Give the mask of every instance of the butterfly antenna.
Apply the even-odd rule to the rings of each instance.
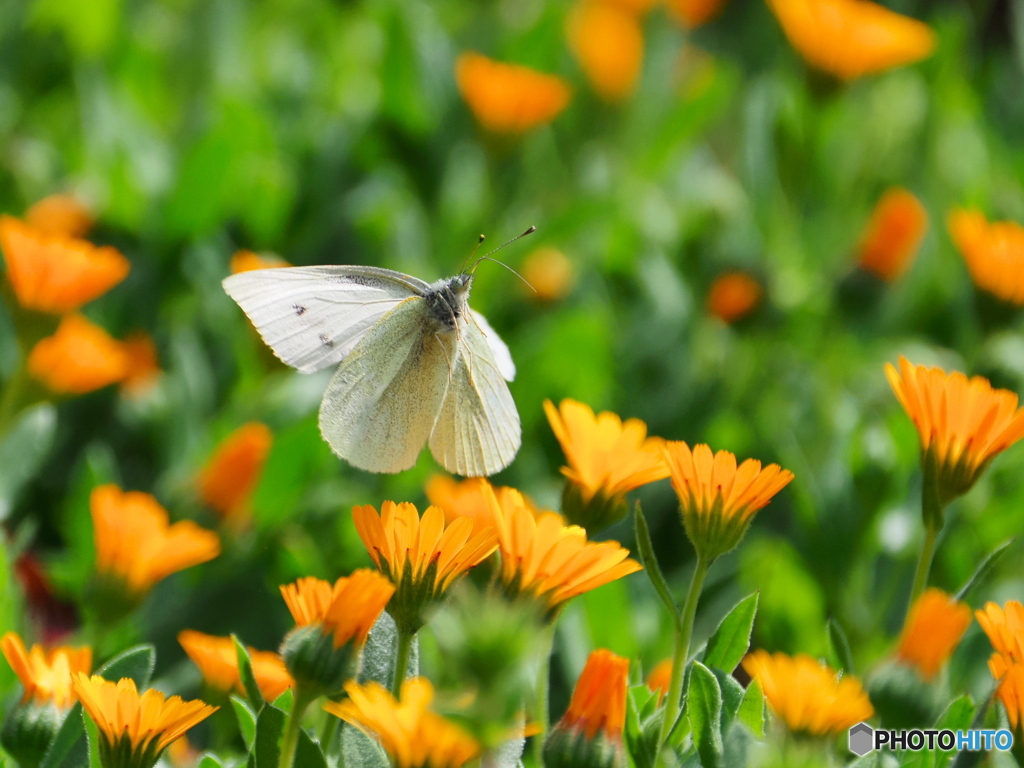
[[[477,263],[484,260],[493,262],[502,266],[515,275],[527,285],[535,293],[539,294],[536,288],[524,277],[510,266],[496,259],[491,258],[486,255],[478,259]]]
[[[509,269],[514,272],[506,265],[493,259],[488,259],[488,257],[509,245],[536,231],[536,226],[531,226],[523,233],[509,240],[481,257],[470,267],[469,272],[472,273],[480,262],[484,260],[494,261]]]
[[[478,241],[469,255],[465,261],[459,274],[464,274],[466,265],[473,257],[479,248],[485,240],[485,234],[479,234]]]

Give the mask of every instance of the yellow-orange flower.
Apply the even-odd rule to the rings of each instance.
[[[9,216],[0,216],[0,244],[7,267],[7,276],[19,304],[24,308],[52,314],[62,314],[74,311],[106,292],[126,278],[130,264],[116,249],[108,246],[98,247],[86,241],[37,229]]]
[[[38,705],[50,702],[62,709],[68,708],[76,701],[71,688],[72,674],[78,672],[91,672],[92,652],[90,647],[74,648],[63,646],[47,651],[37,644],[27,651],[21,638],[15,632],[7,632],[0,640],[0,649],[25,690],[21,702],[35,701]]]
[[[769,503],[772,498],[793,479],[793,474],[775,463],[763,468],[759,460],[748,459],[738,466],[735,455],[726,451],[712,452],[709,446],[700,443],[692,449],[683,441],[670,441],[665,444],[664,453],[671,475],[672,484],[679,499],[684,526],[699,555],[709,562],[737,545],[745,532],[754,514]]]
[[[573,264],[560,250],[549,247],[542,247],[534,250],[527,256],[522,265],[521,272],[524,278],[535,290],[529,293],[540,301],[556,301],[566,297],[571,290],[575,279]]]
[[[891,282],[906,272],[915,258],[928,227],[928,217],[923,205],[913,194],[903,188],[895,187],[886,191],[878,202],[868,223],[858,249],[860,267],[886,281]]]
[[[339,578],[333,585],[329,582],[311,577],[302,578],[292,584],[281,586],[281,593],[297,625],[301,627],[319,624],[325,633],[331,634],[335,649],[351,642],[360,647],[364,644],[371,628],[387,604],[395,589],[394,585],[382,575],[369,569],[361,569],[354,572],[348,577]]]
[[[1005,708],[1011,729],[1015,732],[1016,738],[1020,738],[1022,729],[1022,721],[1021,714],[1024,709],[1024,664],[1016,663],[1006,669],[996,692],[997,696]]]
[[[668,8],[683,25],[689,28],[695,28],[711,20],[720,13],[725,4],[725,0],[666,0]]]
[[[248,519],[250,498],[260,479],[264,465],[273,443],[273,435],[266,425],[256,422],[250,422],[236,429],[222,441],[199,475],[198,482],[200,496],[205,504],[227,519]]]
[[[473,520],[465,518],[455,519],[446,526],[444,512],[436,506],[428,507],[421,518],[414,504],[385,501],[379,515],[373,506],[356,506],[353,510],[353,519],[359,535],[378,568],[395,586],[395,594],[387,608],[401,632],[413,634],[425,623],[423,614],[429,604],[443,597],[455,579],[488,557],[497,548],[497,537],[493,526],[474,534]]]
[[[184,701],[178,696],[167,697],[156,689],[148,689],[140,695],[133,680],[125,677],[116,683],[94,676],[77,673],[73,678],[73,688],[83,707],[98,728],[102,737],[99,745],[101,761],[104,766],[130,765],[134,768],[147,768],[155,763],[164,749],[218,709],[199,700]]]
[[[82,237],[92,227],[94,220],[89,208],[71,194],[55,194],[44,198],[31,206],[25,216],[26,223],[30,226],[47,233],[65,235],[71,237]]]
[[[962,254],[972,279],[977,287],[1003,300],[1018,306],[1024,306],[1024,227],[1009,221],[989,223],[981,212],[966,210],[955,210],[948,217],[948,228],[954,242]]]
[[[1015,600],[1010,600],[1002,608],[994,602],[987,603],[984,608],[975,613],[976,618],[988,637],[995,651],[989,662],[990,671],[997,680],[1002,678],[1008,669],[1014,665],[1024,664],[1024,605]]]
[[[34,346],[29,355],[27,365],[30,374],[54,392],[69,394],[84,394],[123,380],[129,371],[129,360],[121,343],[110,337],[105,330],[76,313],[63,318],[54,335],[41,340]]]
[[[771,654],[763,650],[757,650],[746,656],[741,665],[761,686],[769,706],[792,732],[821,736],[836,734],[872,716],[874,711],[869,699],[858,680],[850,675],[839,678],[836,672],[805,653],[792,657],[781,653]]]
[[[727,272],[716,277],[708,290],[707,305],[709,313],[727,323],[733,323],[749,315],[759,304],[763,295],[763,289],[758,281],[745,272]]]
[[[591,653],[574,689],[570,704],[561,724],[570,729],[581,731],[592,741],[599,733],[611,740],[620,740],[625,721],[629,660],[604,649],[598,649]]]
[[[935,34],[926,24],[899,14],[868,0],[768,0],[769,5],[778,19],[789,41],[810,64],[843,80],[849,80],[916,62],[929,56],[935,47]]]
[[[648,675],[646,683],[649,689],[653,692],[658,693],[660,703],[669,690],[673,665],[671,657],[658,662]]]
[[[501,63],[476,53],[464,53],[459,56],[456,65],[456,79],[461,94],[478,121],[488,130],[498,133],[519,134],[551,121],[567,106],[572,92],[564,80],[556,76],[544,74],[523,66]]]
[[[1018,409],[1018,396],[1013,392],[993,388],[987,379],[979,377],[968,378],[961,372],[945,373],[942,369],[914,366],[901,356],[899,360],[899,372],[890,364],[886,364],[886,374],[897,397],[916,427],[920,439],[924,484],[926,525],[937,530],[942,524],[942,510],[953,499],[967,492],[994,457],[1024,436],[1024,409]]]
[[[972,619],[970,606],[959,602],[941,590],[929,587],[913,604],[907,618],[896,654],[901,661],[916,668],[926,680],[933,678],[945,662],[951,657]]]
[[[619,102],[633,93],[639,76],[643,59],[644,41],[640,23],[634,14],[609,0],[580,0],[569,17],[567,32],[570,47],[595,91],[606,101]]]
[[[662,454],[663,439],[647,436],[646,423],[634,418],[623,422],[619,416],[608,411],[595,415],[590,406],[565,398],[556,409],[551,401],[544,401],[544,409],[552,429],[562,448],[569,465],[562,468],[562,473],[579,490],[583,503],[588,503],[599,495],[607,499],[621,499],[628,491],[668,476],[668,470]]]
[[[530,499],[511,488],[499,486],[491,486],[487,478],[469,478],[460,480],[444,475],[433,475],[426,485],[425,492],[430,503],[443,511],[446,521],[449,525],[459,518],[466,518],[472,521],[474,537],[483,531],[493,529],[494,524],[490,509],[490,504],[484,488],[490,486],[499,504],[504,510],[509,505],[514,506],[522,501],[530,509],[536,511],[536,507]]]
[[[232,274],[236,274],[248,271],[271,268],[280,268],[292,266],[289,262],[273,254],[263,254],[243,249],[234,253],[231,258],[229,267]]]
[[[234,641],[231,637],[218,637],[191,630],[184,630],[178,634],[179,643],[201,672],[205,681],[212,687],[223,692],[235,691],[245,693],[239,670],[237,654]],[[272,701],[294,684],[281,657],[276,653],[248,648],[254,676],[264,698]]]
[[[480,745],[460,727],[429,709],[434,694],[432,685],[425,677],[407,679],[401,686],[400,700],[396,700],[387,689],[374,681],[363,685],[353,681],[344,686],[349,698],[340,702],[328,702],[323,707],[329,712],[362,730],[380,742],[395,768],[459,768],[475,758],[481,751]]]
[[[559,514],[552,512],[534,513],[516,491],[510,493],[510,503],[503,509],[488,485],[484,489],[496,526],[502,563],[500,577],[506,592],[511,598],[524,593],[540,600],[545,604],[550,618],[569,599],[640,570],[640,564],[628,557],[629,552],[616,541],[588,542],[585,530],[579,526],[567,525]]]
[[[155,384],[161,373],[159,366],[156,347],[151,337],[143,332],[136,332],[125,339],[121,344],[122,351],[126,360],[126,372],[121,384],[121,391],[130,397],[141,396]]]
[[[122,580],[130,593],[141,595],[157,582],[173,573],[212,559],[220,553],[220,544],[217,535],[188,520],[170,524],[167,511],[149,494],[135,491],[125,492],[114,484],[96,487],[89,498],[94,530],[98,573]]]

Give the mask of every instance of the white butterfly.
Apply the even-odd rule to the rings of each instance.
[[[514,379],[515,367],[508,349],[483,317],[467,306],[473,275],[462,274],[430,284],[408,275],[386,269],[362,266],[319,266],[255,270],[233,275],[223,281],[224,289],[243,309],[270,348],[285,363],[307,373],[340,363],[320,403],[319,422],[321,433],[334,452],[358,468],[374,472],[398,472],[412,467],[427,440],[434,457],[450,472],[465,476],[488,476],[510,464],[521,444],[520,419],[506,382]]]

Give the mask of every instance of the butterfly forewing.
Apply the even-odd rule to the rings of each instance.
[[[516,455],[521,443],[521,431],[518,413],[505,380],[511,361],[510,355],[506,365],[500,365],[493,351],[494,339],[507,353],[507,348],[487,325],[487,335],[476,322],[470,321],[462,324],[459,339],[460,350],[452,373],[452,379],[430,438],[430,448],[436,460],[450,472],[469,477],[488,476],[506,467]]]
[[[335,453],[357,467],[374,472],[398,472],[413,466],[430,435],[448,387],[450,374],[456,367],[457,346],[454,335],[438,336],[426,320],[427,304],[421,297],[413,297],[401,302],[366,334],[342,362],[327,388],[320,409],[320,430]]]
[[[224,280],[224,289],[243,309],[268,345],[285,362],[306,374],[338,363],[350,352],[373,325],[406,298],[419,295],[428,287],[423,281],[389,270],[367,267],[321,266],[255,270],[234,275]]]

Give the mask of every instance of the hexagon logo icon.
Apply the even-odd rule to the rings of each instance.
[[[849,750],[856,755],[862,757],[873,750],[873,729],[867,724],[862,722],[855,725],[849,729]]]

